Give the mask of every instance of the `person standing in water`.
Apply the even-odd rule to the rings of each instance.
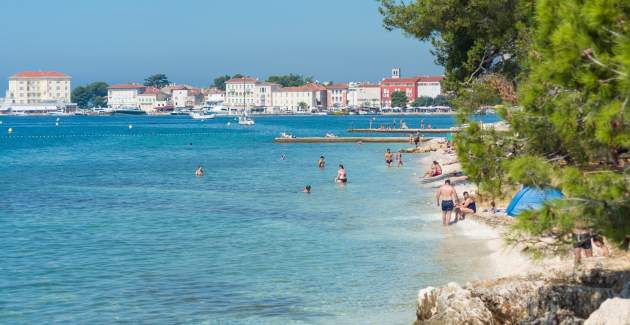
[[[344,167],[342,163],[341,165],[340,163],[337,176],[334,180],[338,183],[343,183],[343,184],[347,183],[347,175]]]
[[[385,161],[388,167],[391,167],[391,165],[393,161],[393,155],[390,150],[389,147],[386,151],[385,156]]]
[[[451,184],[450,180],[447,179],[443,185],[439,188],[436,194],[437,206],[440,207],[441,205],[442,213],[442,218],[443,226],[448,226],[450,222],[452,212],[458,199],[457,194],[455,188]]]
[[[322,156],[320,156],[320,158],[318,162],[318,168],[323,169],[325,166],[325,158],[322,154]]]
[[[403,152],[399,151],[396,153],[397,167],[399,167],[403,166],[402,155],[402,153]]]

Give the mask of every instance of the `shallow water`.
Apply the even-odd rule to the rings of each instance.
[[[383,161],[383,150],[403,148],[406,144],[341,144],[275,145],[271,140],[282,131],[299,136],[321,136],[330,131],[343,136],[347,127],[367,127],[370,117],[260,117],[253,128],[226,125],[228,117],[202,122],[183,117],[62,117],[58,128],[53,117],[1,117],[0,154],[0,323],[13,324],[63,323],[220,324],[410,324],[414,318],[414,300],[419,287],[443,283],[462,276],[455,263],[452,271],[439,250],[440,239],[445,238],[432,204],[433,192],[418,187],[414,179],[418,169],[411,160],[404,168],[385,168]],[[332,182],[339,162],[348,170],[349,184],[343,187]],[[448,116],[423,117],[434,127],[451,127],[454,120]],[[325,154],[328,166],[322,171],[315,167],[319,156]],[[198,163],[207,170],[204,178],[193,177]],[[310,196],[300,192],[306,183],[313,186]],[[377,117],[376,123],[390,123],[393,117]],[[404,117],[408,124],[418,124],[419,117]],[[5,135],[8,127],[15,129],[11,136]]]

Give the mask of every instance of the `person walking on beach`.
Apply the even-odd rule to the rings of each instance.
[[[443,226],[448,226],[450,222],[451,215],[455,205],[454,202],[457,202],[458,200],[457,194],[455,188],[451,184],[450,180],[447,179],[443,185],[439,188],[436,194],[437,206],[442,208],[442,218]]]
[[[393,155],[389,148],[386,150],[385,157],[385,161],[388,167],[391,167],[391,165],[393,161]]]
[[[325,166],[325,158],[322,154],[322,156],[320,156],[320,158],[318,162],[318,168],[323,169]]]
[[[347,183],[347,177],[345,169],[343,165],[344,164],[340,164],[337,176],[335,179],[336,182],[344,184]]]
[[[400,151],[398,151],[396,155],[397,165],[397,167],[401,167],[403,165],[402,156],[402,152]]]

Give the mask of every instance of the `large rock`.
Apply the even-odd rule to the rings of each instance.
[[[523,277],[513,277],[487,281],[480,281],[461,287],[453,282],[440,288],[429,287],[421,290],[418,295],[416,324],[520,324],[541,325],[553,324],[572,325],[580,325],[593,314],[597,316],[597,310],[614,297],[623,297],[630,296],[630,271],[626,269],[620,270],[611,270],[591,269],[583,273],[542,274]],[[602,317],[626,307],[623,317],[630,319],[630,305],[623,305],[616,301],[605,307],[611,312],[600,312]],[[596,323],[591,324],[615,324],[616,318],[612,318],[612,322]],[[630,300],[618,299],[626,303]]]
[[[480,298],[472,297],[471,292],[454,283],[449,283],[447,286],[439,288],[429,287],[419,291],[417,303],[417,320],[416,324],[436,325],[441,324],[467,324],[472,325],[493,324],[492,315]]]
[[[630,299],[612,298],[604,301],[598,309],[590,315],[590,317],[583,323],[586,325],[630,325]]]

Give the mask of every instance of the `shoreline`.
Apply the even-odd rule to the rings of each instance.
[[[557,323],[568,320],[570,324],[580,324],[588,318],[601,320],[611,313],[610,309],[630,307],[630,254],[611,250],[610,257],[600,257],[594,250],[594,257],[585,259],[578,269],[574,268],[571,254],[560,257],[545,257],[537,261],[525,254],[526,246],[508,245],[503,238],[514,219],[485,212],[488,207],[478,205],[478,213],[466,216],[465,220],[443,227],[449,236],[444,238],[438,253],[444,260],[443,264],[452,264],[454,258],[459,266],[455,282],[444,283],[419,289],[416,304],[416,324],[470,323],[479,324],[530,323]],[[418,153],[427,152],[419,160],[421,168],[427,168],[429,161],[436,160],[442,163],[452,160],[452,156],[444,153],[435,139],[425,145],[429,150],[414,150]],[[464,190],[476,194],[477,190],[474,185],[466,182],[455,186],[459,196]],[[422,184],[418,181],[420,187],[431,188],[430,184]],[[618,307],[620,303],[626,303],[625,307]]]

